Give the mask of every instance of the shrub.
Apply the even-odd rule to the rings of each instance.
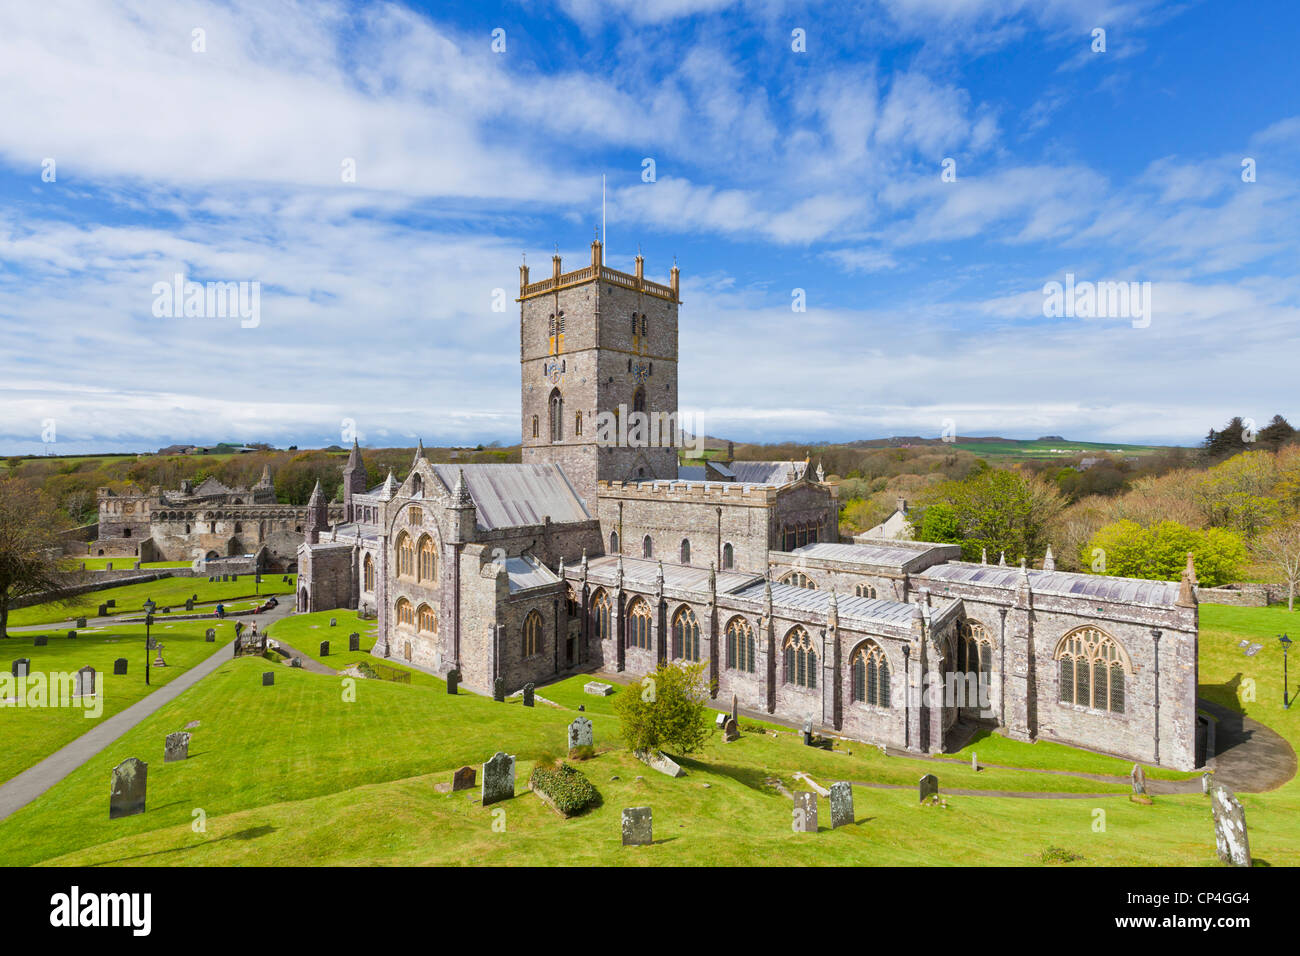
[[[1082,855],[1056,846],[1050,846],[1040,853],[1040,862],[1047,864],[1056,863],[1067,863],[1080,861],[1084,859]]]
[[[1084,567],[1094,566],[1098,573],[1123,577],[1160,580],[1178,580],[1185,565],[1188,551],[1193,553],[1198,581],[1204,587],[1215,587],[1235,579],[1246,556],[1246,547],[1238,535],[1224,528],[1192,529],[1173,521],[1163,521],[1145,528],[1133,521],[1123,520],[1101,528],[1084,547],[1081,557]]]
[[[530,777],[530,785],[535,792],[543,793],[557,810],[566,816],[572,816],[594,806],[600,797],[594,785],[578,770],[562,762],[557,765],[539,763],[535,767]]]
[[[622,735],[631,751],[656,751],[667,745],[677,754],[687,754],[700,750],[712,729],[710,714],[706,705],[709,698],[709,686],[705,673],[705,663],[670,662],[661,664],[655,672],[643,678],[640,684],[630,686],[614,698],[614,706],[621,723]]]

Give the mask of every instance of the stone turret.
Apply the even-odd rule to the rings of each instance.
[[[260,479],[252,488],[253,504],[274,504],[276,500],[274,487],[269,464],[264,466]]]
[[[426,458],[426,454],[422,442],[422,438],[417,438],[417,447],[412,464],[412,469],[421,460]]]
[[[351,522],[356,520],[352,499],[355,494],[365,494],[367,481],[366,471],[356,438],[343,471],[344,501],[344,522]]]
[[[328,510],[328,503],[318,478],[308,502],[308,512],[305,528],[306,541],[311,544],[319,543],[320,532],[328,529],[329,525]]]
[[[474,540],[477,524],[477,513],[475,504],[468,488],[463,469],[458,469],[457,480],[452,492],[448,510],[453,514],[455,542],[462,543]]]
[[[1196,592],[1198,584],[1194,564],[1192,552],[1188,552],[1186,566],[1181,575],[1179,595],[1175,603],[1181,607],[1195,607],[1199,604]]]
[[[1056,567],[1054,555],[1050,543],[1047,548],[1043,563],[1043,570],[1048,571],[1054,571]]]

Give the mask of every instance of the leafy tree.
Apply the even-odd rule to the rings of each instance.
[[[1294,611],[1296,590],[1300,583],[1300,517],[1292,517],[1275,525],[1263,533],[1256,541],[1252,549],[1265,567],[1279,575],[1288,587],[1288,611]]]
[[[919,540],[928,542],[951,543],[961,543],[961,534],[956,515],[952,507],[948,504],[936,503],[925,508],[918,535]]]
[[[15,599],[36,593],[47,593],[57,596],[64,583],[57,566],[62,556],[62,542],[57,533],[67,524],[61,512],[49,497],[21,480],[0,480],[0,638],[7,637],[7,623],[10,606]]]
[[[1272,493],[1278,477],[1275,455],[1262,451],[1253,451],[1236,455],[1210,468],[1203,479],[1196,495],[1208,524],[1233,528],[1248,538],[1253,537],[1276,517],[1278,508]]]
[[[1187,552],[1193,553],[1199,584],[1213,588],[1236,579],[1246,556],[1246,547],[1239,535],[1224,528],[1192,529],[1173,521],[1163,521],[1146,528],[1130,520],[1122,520],[1101,528],[1087,544],[1080,556],[1083,566],[1105,575],[1156,580],[1177,580],[1185,566]]]
[[[709,696],[709,686],[705,674],[706,662],[671,662],[662,664],[638,684],[630,685],[618,694],[614,702],[615,710],[620,719],[622,734],[631,751],[655,751],[666,747],[681,755],[699,751],[712,729],[706,707]]]
[[[944,484],[934,493],[939,502],[949,505],[958,527],[964,558],[977,561],[984,548],[991,556],[1005,552],[1008,561],[1032,558],[1045,553],[1050,532],[1067,504],[1056,488],[1037,476],[1009,470],[991,468],[972,474],[967,480]]]

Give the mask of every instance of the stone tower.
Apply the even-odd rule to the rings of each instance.
[[[344,522],[351,522],[355,520],[352,499],[355,494],[365,494],[367,483],[367,474],[355,437],[354,443],[342,473],[344,490]]]
[[[317,481],[308,502],[308,511],[305,529],[305,536],[307,543],[315,544],[319,542],[320,532],[329,529],[328,502],[322,490],[319,479]]]
[[[522,452],[523,463],[558,463],[595,516],[597,481],[677,478],[678,344],[679,270],[673,265],[668,286],[644,279],[644,259],[638,254],[633,275],[604,267],[602,244],[592,241],[590,265],[564,274],[559,254],[553,256],[551,276],[531,283],[527,265],[520,266]]]

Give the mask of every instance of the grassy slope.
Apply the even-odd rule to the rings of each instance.
[[[601,808],[565,822],[524,791],[531,761],[559,751],[572,710],[446,694],[439,688],[360,682],[355,703],[343,703],[340,680],[277,667],[275,688],[260,687],[261,661],[235,660],[145,722],[27,808],[0,823],[0,862],[179,864],[560,863],[771,864],[1037,864],[1041,851],[1054,844],[1083,855],[1082,865],[1203,865],[1215,863],[1208,799],[1199,794],[1158,798],[1151,808],[1124,799],[1126,788],[1053,775],[987,770],[881,755],[867,746],[833,754],[801,747],[794,734],[746,737],[728,746],[713,737],[680,781],[662,777],[619,751],[611,700],[582,695],[583,676],[538,691],[564,705],[585,704],[601,754],[581,766],[605,797]],[[1260,698],[1244,709],[1294,741],[1300,733],[1295,714],[1280,708],[1280,663],[1270,635],[1300,618],[1272,609],[1247,610],[1203,607],[1201,688],[1206,696],[1231,705],[1236,676],[1256,678]],[[792,785],[795,770],[807,771],[822,783],[846,779],[905,784],[905,791],[855,788],[858,824],[829,833],[827,802],[820,800],[822,833],[815,837],[790,833],[790,804],[761,784],[770,773]],[[1300,864],[1300,786],[1294,781],[1269,794],[1243,794],[1255,858],[1274,865]],[[477,765],[501,746],[519,756],[518,797],[504,804],[506,832],[493,831],[494,808],[479,808],[476,793],[441,794],[433,787],[461,764]],[[109,768],[131,754],[151,763],[149,813],[109,824],[104,804]],[[915,780],[926,771],[936,771],[943,788],[1112,792],[1114,797],[1058,800],[949,796],[947,808],[916,806]],[[988,739],[977,746],[1010,762],[1090,764],[1106,757]],[[619,810],[642,804],[654,807],[657,845],[634,850],[619,846]],[[186,763],[161,764],[162,736],[192,719],[202,719]],[[1270,649],[1247,659],[1233,646],[1246,636]],[[195,807],[207,813],[206,833],[190,829]],[[1105,832],[1094,831],[1097,808],[1105,811]]]
[[[74,619],[81,616],[94,618],[100,604],[112,599],[118,603],[111,613],[139,612],[145,599],[152,599],[159,607],[171,606],[174,611],[183,611],[185,599],[197,593],[200,603],[223,601],[229,603],[231,599],[248,596],[250,606],[254,603],[251,599],[256,589],[261,596],[294,594],[296,576],[289,575],[290,583],[281,582],[282,575],[264,575],[260,588],[255,585],[253,575],[241,575],[238,581],[224,582],[208,582],[206,578],[174,577],[98,590],[74,597],[66,604],[50,602],[10,611],[8,624],[13,627]]]
[[[150,631],[164,646],[165,668],[151,668],[149,687],[144,684],[145,630],[142,625],[109,625],[101,629],[79,631],[77,639],[67,639],[66,631],[48,632],[49,642],[44,648],[34,646],[35,633],[11,637],[0,643],[0,653],[5,653],[4,669],[9,672],[11,659],[30,657],[32,673],[74,672],[87,665],[96,668],[98,685],[103,698],[102,720],[109,718],[170,681],[209,656],[233,636],[232,623],[182,622],[168,626],[164,621]],[[4,707],[0,709],[0,781],[8,780],[97,725],[82,708],[60,707]],[[112,663],[122,656],[128,660],[128,675],[114,676]],[[217,626],[217,642],[207,643],[203,636],[208,627]]]

